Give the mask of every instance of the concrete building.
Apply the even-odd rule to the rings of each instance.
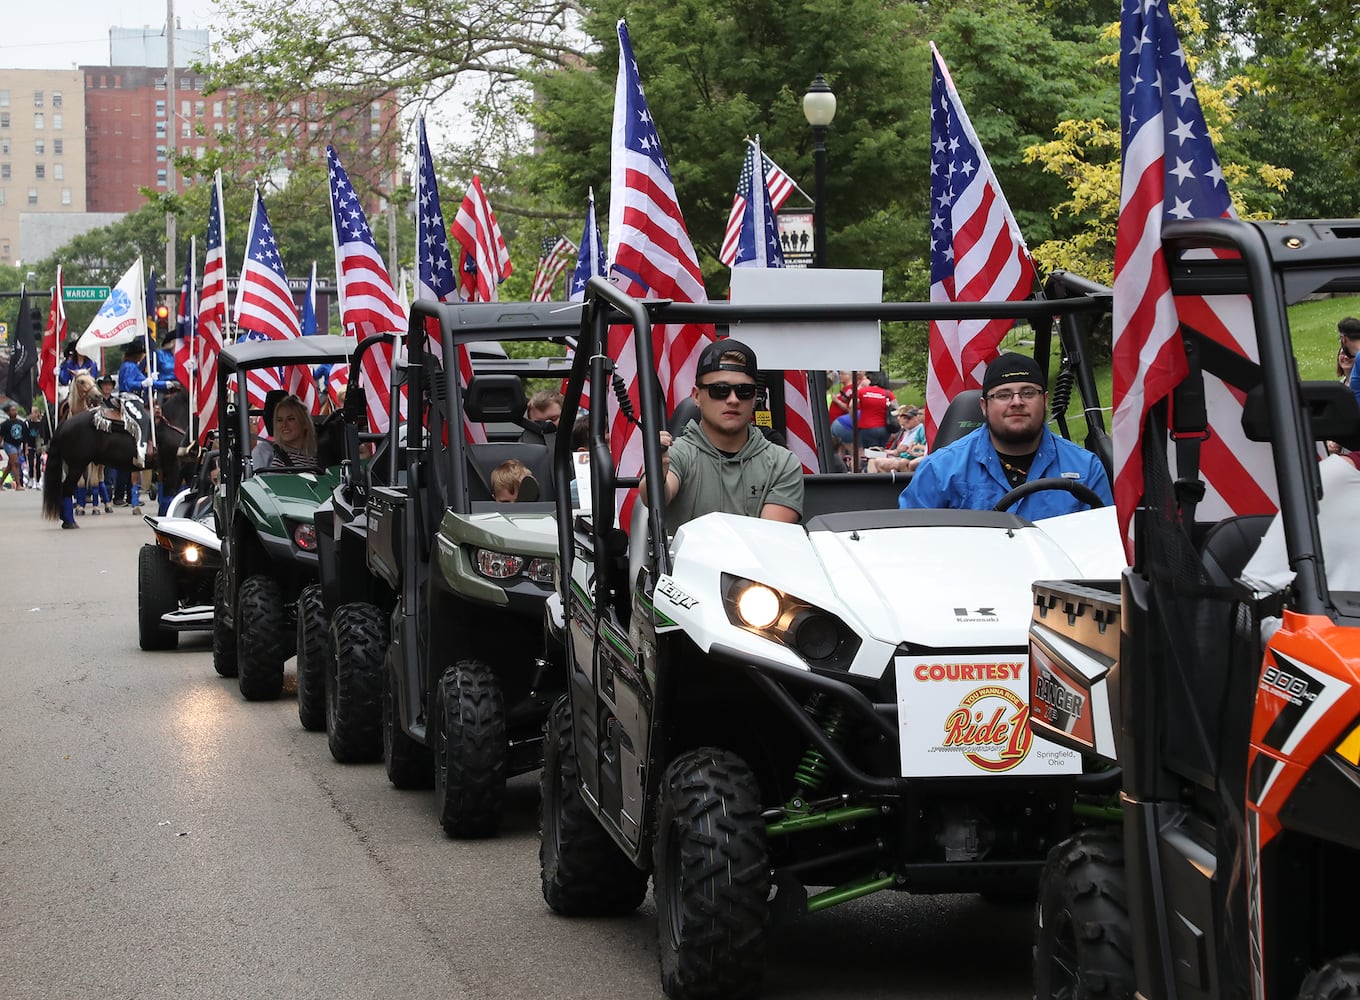
[[[75,70],[40,70],[0,69],[0,258],[14,264],[25,258],[20,245],[20,213],[49,212],[85,212],[87,202],[84,74]]]

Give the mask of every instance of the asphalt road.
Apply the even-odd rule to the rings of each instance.
[[[205,998],[538,998],[659,998],[651,902],[627,919],[572,921],[551,915],[539,892],[536,777],[513,782],[504,834],[491,841],[446,840],[435,821],[429,792],[395,792],[379,765],[341,766],[330,760],[324,736],[300,729],[293,699],[247,705],[232,681],[214,674],[206,635],[185,637],[178,652],[143,654],[136,641],[136,552],[151,530],[124,507],[65,532],[40,519],[38,493],[0,492],[0,992],[2,1000]],[[779,928],[769,960],[768,998],[980,998],[1029,996],[1029,911],[988,905],[975,897],[911,897],[883,893]]]

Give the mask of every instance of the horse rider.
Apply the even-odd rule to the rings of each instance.
[[[74,342],[67,344],[64,353],[64,359],[59,367],[58,376],[58,381],[60,385],[68,386],[75,375],[84,372],[97,380],[99,376],[99,366],[94,360],[79,353]]]
[[[134,467],[144,468],[148,449],[153,442],[151,416],[147,395],[148,389],[163,390],[175,384],[173,379],[149,378],[142,367],[146,352],[145,346],[140,339],[129,343],[124,351],[124,358],[119,370],[117,399],[122,407],[125,427],[134,437],[135,448]],[[137,488],[134,484],[133,509],[139,506]]]

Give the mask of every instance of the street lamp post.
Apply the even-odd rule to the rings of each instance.
[[[814,267],[821,269],[826,267],[826,215],[825,211],[826,132],[836,113],[836,97],[819,71],[802,99],[804,115],[812,130],[814,141],[815,198],[814,203]],[[852,372],[850,413],[851,423],[851,471],[858,471],[859,445],[857,378]]]
[[[811,127],[815,143],[814,156],[815,180],[814,230],[814,267],[826,268],[826,215],[825,208],[826,132],[836,113],[836,97],[819,71],[803,97],[803,108],[805,117]]]

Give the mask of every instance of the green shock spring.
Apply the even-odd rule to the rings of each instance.
[[[806,798],[815,795],[824,785],[829,769],[825,755],[814,746],[809,746],[794,773],[794,779]],[[818,724],[833,744],[840,746],[845,716],[843,707],[838,702],[829,702],[820,693],[814,694],[807,707],[808,713]]]

